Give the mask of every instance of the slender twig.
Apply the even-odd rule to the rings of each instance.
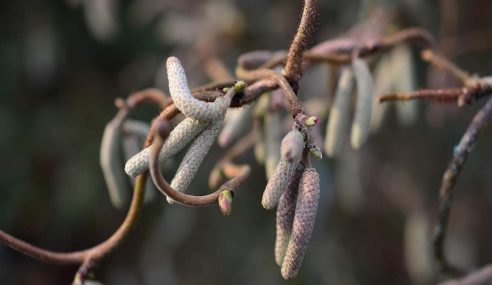
[[[64,265],[75,264],[80,264],[81,266],[77,274],[76,278],[84,278],[84,274],[95,264],[99,262],[122,242],[129,232],[134,226],[136,221],[139,216],[143,200],[147,173],[143,173],[136,178],[131,204],[124,221],[120,226],[108,239],[93,247],[83,250],[71,252],[56,252],[48,250],[32,245],[5,232],[0,229],[0,242],[13,249],[33,258],[44,262]],[[131,105],[127,103],[120,104],[120,109],[114,118],[122,121],[126,119],[134,107],[149,101],[157,102],[159,106],[161,102],[158,96],[137,95],[132,97]],[[151,138],[146,141],[146,146],[150,145]]]
[[[468,156],[472,150],[480,133],[488,121],[492,119],[492,97],[485,105],[475,116],[462,138],[460,142],[455,148],[453,153],[453,157],[448,166],[443,176],[440,191],[440,195],[439,216],[438,223],[435,228],[435,233],[433,241],[434,251],[434,256],[439,267],[444,272],[451,272],[456,271],[447,261],[444,251],[444,246],[449,218],[452,206],[454,193],[454,187],[457,179]]]
[[[0,242],[20,252],[33,258],[44,262],[64,265],[75,264],[81,264],[89,260],[96,262],[102,259],[121,243],[133,226],[140,213],[140,209],[143,201],[146,177],[146,173],[137,177],[135,184],[133,198],[129,210],[125,219],[115,233],[103,242],[91,248],[79,251],[71,252],[54,252],[37,247],[14,237],[0,230]]]
[[[399,101],[420,100],[425,100],[437,103],[455,103],[460,107],[471,104],[480,99],[492,95],[492,85],[478,81],[478,83],[473,86],[467,86],[459,88],[431,89],[426,89],[409,92],[395,93],[383,95],[378,97],[379,102]]]
[[[287,61],[284,69],[283,74],[293,88],[295,92],[297,92],[298,86],[298,82],[302,76],[302,55],[307,46],[312,39],[314,31],[314,27],[316,26],[316,19],[318,12],[318,0],[305,0],[301,20],[287,55]]]
[[[466,71],[462,69],[442,55],[439,54],[429,49],[421,51],[421,56],[423,60],[427,61],[433,65],[437,68],[448,72],[463,83],[466,86],[473,86],[477,84],[477,78],[476,78]]]
[[[303,53],[303,59],[305,64],[320,62],[326,62],[339,65],[348,63],[352,61],[354,51],[358,49],[359,57],[363,58],[373,56],[386,51],[390,50],[396,46],[406,43],[415,43],[424,49],[435,50],[436,45],[432,36],[425,30],[418,28],[408,28],[400,31],[394,34],[379,39],[369,40],[358,40],[351,38],[338,38],[325,41],[318,44]],[[259,68],[261,69],[266,68],[271,69],[286,62],[287,58],[287,53],[278,52],[272,53],[272,57],[263,63]],[[251,58],[250,61],[256,61],[259,59]],[[241,66],[247,65],[244,61]],[[266,59],[262,54],[262,60]]]
[[[236,71],[238,77],[242,79],[243,78],[247,80],[258,80],[264,78],[269,78],[274,80],[283,91],[290,108],[290,111],[293,117],[300,113],[304,113],[302,105],[298,99],[296,94],[293,89],[289,83],[283,75],[279,73],[269,69],[260,69],[249,71],[238,68]]]

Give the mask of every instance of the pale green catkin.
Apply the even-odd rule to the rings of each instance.
[[[209,124],[196,138],[190,146],[185,155],[171,183],[171,187],[176,191],[181,192],[185,192],[188,188],[196,174],[200,166],[213,143],[216,137],[223,125],[223,120],[224,112],[222,112],[222,116]],[[175,202],[171,198],[167,197],[167,201],[171,203]]]
[[[334,157],[339,154],[343,145],[344,132],[348,131],[351,109],[351,100],[353,89],[353,73],[350,67],[343,67],[338,83],[334,101],[330,111],[327,127],[324,148],[326,154],[330,157]]]
[[[378,99],[377,96],[379,96],[392,92],[393,80],[394,80],[393,76],[394,72],[392,69],[393,65],[391,61],[388,57],[383,57],[377,64],[374,71],[374,91],[375,95],[376,95],[373,99],[373,108],[371,122],[371,132],[376,133],[380,129],[385,117],[388,110],[389,104],[381,104]]]
[[[392,92],[409,92],[416,89],[416,74],[412,56],[411,49],[405,45],[394,48],[390,55],[391,61],[393,66],[392,70],[394,71],[394,77],[392,81],[394,85]],[[399,102],[396,105],[397,115],[400,123],[408,126],[415,122],[418,116],[418,100],[411,100],[413,101]]]
[[[299,183],[304,170],[304,163],[300,162],[297,166],[292,176],[286,189],[281,196],[277,207],[276,220],[276,226],[275,257],[275,261],[280,267],[282,264],[291,234],[298,193]]]
[[[280,153],[281,131],[282,127],[280,114],[277,112],[267,112],[264,117],[264,131],[265,153],[265,167],[267,180],[271,177],[280,159]]]
[[[197,134],[201,132],[209,123],[201,122],[191,118],[186,118],[173,129],[161,150],[159,156],[159,162],[161,163],[174,156],[195,138]],[[135,177],[148,169],[149,160],[151,151],[151,147],[149,147],[141,151],[126,162],[125,167],[125,171],[130,177]]]
[[[252,105],[248,105],[243,107],[229,110],[226,115],[224,122],[224,126],[218,137],[218,144],[223,147],[228,145],[246,131],[250,125]]]
[[[127,203],[129,196],[129,185],[122,169],[123,162],[121,161],[120,152],[120,144],[122,137],[122,128],[120,123],[115,118],[106,125],[104,132],[100,148],[100,164],[109,194],[111,202],[115,208],[122,208]]]
[[[169,57],[166,63],[170,94],[176,107],[187,117],[205,122],[209,122],[220,117],[225,109],[229,107],[233,93],[230,93],[225,96],[217,98],[214,102],[207,102],[201,101],[193,97],[190,89],[189,89],[185,72],[179,60],[175,57]]]
[[[288,184],[290,178],[297,165],[298,161],[290,163],[284,160],[280,160],[272,175],[267,184],[262,197],[262,205],[265,209],[269,210],[274,208],[277,204],[283,191],[284,191]]]
[[[372,104],[374,89],[373,84],[373,80],[368,67],[364,60],[357,58],[352,61],[352,66],[357,87],[357,99],[353,123],[352,122],[351,137],[351,144],[354,149],[359,149],[364,143],[366,141],[370,131],[370,127],[372,110]]]
[[[288,162],[292,162],[300,159],[300,157],[304,148],[304,137],[302,133],[296,129],[293,129],[284,137],[281,143],[281,159],[282,159]]]
[[[296,276],[301,266],[310,241],[315,222],[320,194],[320,186],[319,175],[314,168],[306,168],[302,176],[297,201],[292,228],[292,232],[284,259],[281,268],[281,273],[284,279],[290,279]]]

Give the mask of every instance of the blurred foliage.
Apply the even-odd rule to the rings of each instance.
[[[255,49],[287,49],[298,22],[301,1],[256,1],[89,0],[27,1],[3,1],[0,5],[0,156],[2,162],[0,180],[0,228],[37,245],[54,250],[69,251],[94,245],[111,234],[126,214],[111,208],[98,162],[99,145],[104,126],[115,113],[114,100],[137,90],[152,86],[168,90],[163,65],[165,59],[172,54],[182,59],[193,87],[210,81],[201,65],[208,56],[217,55],[232,71],[238,54]],[[420,106],[417,123],[402,127],[391,112],[380,132],[371,136],[369,144],[357,153],[347,148],[339,160],[323,160],[315,165],[321,175],[322,186],[321,201],[313,238],[298,279],[283,282],[273,257],[275,212],[263,210],[260,203],[265,181],[264,170],[246,153],[240,158],[254,166],[251,176],[237,195],[232,216],[223,218],[215,207],[192,209],[165,204],[161,198],[146,207],[140,222],[127,241],[99,266],[96,278],[108,284],[428,284],[437,280],[433,270],[425,266],[430,240],[424,237],[417,265],[409,266],[407,234],[410,221],[427,236],[435,220],[437,192],[442,175],[453,149],[481,102],[461,110],[454,106]],[[447,45],[444,49],[462,68],[485,75],[492,73],[492,37],[478,37],[477,41],[468,40],[471,34],[490,35],[492,31],[488,13],[492,8],[492,2],[484,0],[455,0],[343,1],[322,1],[316,42],[342,35],[364,17],[368,6],[379,2],[386,10],[394,9],[400,26],[422,26]],[[492,250],[488,244],[492,229],[488,219],[492,204],[490,169],[492,165],[492,132],[489,127],[480,139],[457,184],[458,194],[452,216],[448,248],[451,260],[470,268],[492,261]],[[0,280],[2,284],[69,284],[75,268],[54,266],[40,263],[2,246],[0,250]],[[301,83],[300,95],[304,100],[310,96],[329,97],[323,68],[307,72]],[[191,188],[204,194],[209,170],[223,151],[215,145]],[[417,60],[418,87],[429,86],[427,67]],[[139,113],[139,118],[149,120],[157,114],[158,109],[148,108]],[[443,87],[457,84],[444,77]]]

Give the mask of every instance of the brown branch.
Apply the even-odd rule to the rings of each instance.
[[[0,230],[0,242],[13,249],[33,258],[44,262],[64,265],[77,264],[83,264],[87,259],[95,262],[99,261],[120,244],[134,225],[137,218],[138,218],[143,200],[146,178],[147,174],[142,174],[136,179],[133,197],[129,210],[125,219],[115,233],[103,242],[91,248],[79,251],[71,252],[55,252],[43,249],[32,245],[26,242],[16,238]]]
[[[136,178],[133,194],[130,207],[124,220],[117,230],[107,239],[96,246],[83,250],[71,252],[56,252],[48,250],[32,245],[5,232],[0,229],[0,242],[15,250],[42,262],[64,265],[77,264],[81,265],[76,275],[76,280],[82,280],[93,265],[98,263],[107,255],[120,245],[129,232],[134,226],[140,214],[145,190],[145,185],[148,173],[143,173]],[[138,92],[129,96],[129,100],[125,103],[119,102],[120,111],[115,115],[115,120],[122,122],[126,119],[134,108],[146,102],[152,102],[162,106],[163,102],[163,98],[158,91],[153,90],[149,92]],[[146,141],[146,146],[150,145],[151,138]]]
[[[303,53],[309,43],[312,39],[314,31],[314,27],[316,26],[316,18],[318,14],[318,0],[305,0],[301,20],[296,33],[288,51],[287,60],[283,73],[286,78],[297,94],[298,82],[302,76],[302,59]]]
[[[236,73],[239,78],[252,81],[257,80],[264,78],[268,78],[274,80],[277,84],[283,91],[290,108],[290,112],[294,118],[298,114],[304,112],[302,105],[299,101],[296,94],[289,83],[283,75],[279,73],[269,69],[260,69],[249,71],[237,68]]]
[[[450,265],[447,260],[444,251],[444,246],[449,218],[452,206],[454,193],[454,187],[457,179],[468,156],[472,150],[479,135],[488,121],[492,119],[492,97],[479,112],[475,116],[462,138],[460,142],[455,148],[453,153],[453,157],[448,166],[443,176],[440,192],[439,219],[435,229],[435,233],[433,241],[434,251],[434,256],[439,267],[444,272],[456,272],[457,270]]]
[[[426,89],[409,92],[387,94],[378,97],[378,102],[400,101],[421,100],[425,100],[437,103],[455,103],[460,107],[471,104],[480,99],[492,95],[492,85],[484,83],[478,83],[473,86],[469,87],[439,89]]]
[[[477,78],[476,78],[466,71],[460,68],[452,62],[445,57],[429,49],[421,51],[421,58],[425,61],[429,62],[437,68],[448,72],[463,83],[466,86],[473,86],[477,84]]]

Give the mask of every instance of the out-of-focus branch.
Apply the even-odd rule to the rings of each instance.
[[[456,181],[468,156],[472,150],[480,133],[483,129],[488,121],[492,120],[492,97],[476,115],[459,143],[455,148],[453,152],[453,157],[448,166],[443,176],[440,191],[440,195],[439,216],[438,223],[435,229],[435,233],[433,241],[434,251],[434,256],[439,267],[444,272],[456,272],[457,270],[450,265],[446,258],[444,251],[444,246],[449,218],[451,210],[453,204],[454,188]]]
[[[455,103],[459,106],[469,105],[474,102],[484,97],[492,95],[492,85],[488,84],[478,84],[471,87],[436,89],[426,89],[409,92],[397,93],[383,95],[378,97],[378,102],[398,101],[425,100],[436,103]]]
[[[439,284],[440,285],[488,285],[492,284],[492,265],[488,265],[478,270],[471,273],[460,279],[453,280],[444,282]]]

